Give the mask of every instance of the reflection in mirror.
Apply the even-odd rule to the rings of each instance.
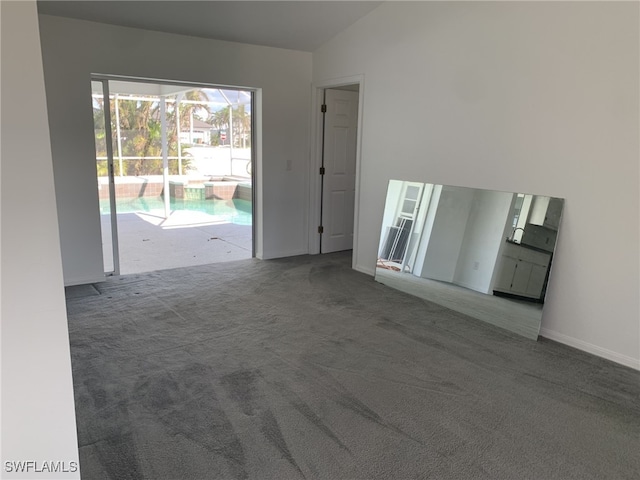
[[[376,281],[532,339],[537,339],[541,325],[542,311],[564,202],[561,198],[394,180],[389,181],[378,251]]]

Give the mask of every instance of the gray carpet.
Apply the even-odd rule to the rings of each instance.
[[[82,477],[86,479],[237,479],[397,479],[420,478],[449,479],[637,479],[640,471],[640,373],[549,341],[534,342],[391,289],[350,268],[350,256],[345,253],[267,261],[250,260],[112,278],[96,287],[101,294],[67,298]]]

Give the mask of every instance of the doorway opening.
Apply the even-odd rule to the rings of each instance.
[[[181,84],[95,76],[91,81],[96,150],[97,175],[102,231],[105,274],[126,274],[244,259],[254,257],[254,110],[254,94],[253,90],[225,87]]]
[[[319,219],[317,253],[329,253],[354,249],[354,242],[356,199],[356,188],[359,127],[360,83],[333,86],[319,90],[321,101],[318,138],[317,142],[320,147],[319,158]]]

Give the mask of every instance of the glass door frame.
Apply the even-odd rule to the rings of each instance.
[[[107,158],[107,169],[110,211],[110,227],[113,263],[113,270],[103,272],[108,276],[120,274],[120,260],[119,255],[118,232],[116,202],[115,177],[113,143],[113,138],[111,124],[111,108],[109,86],[109,80],[103,77],[92,75],[90,81],[102,84],[103,105],[105,124],[105,143]]]
[[[90,81],[102,84],[103,94],[103,104],[105,119],[105,139],[107,156],[111,231],[113,263],[113,271],[109,272],[105,271],[105,276],[120,275],[120,266],[117,219],[114,158],[113,139],[111,124],[111,109],[109,85],[109,81],[136,82],[162,85],[246,91],[251,94],[250,104],[251,108],[251,149],[250,156],[251,174],[251,210],[252,224],[251,233],[252,237],[251,258],[256,258],[257,211],[258,189],[257,145],[258,135],[258,109],[257,95],[259,89],[253,88],[212,84],[131,77],[117,75],[99,74],[92,74]]]

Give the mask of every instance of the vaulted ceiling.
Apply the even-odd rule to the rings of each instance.
[[[39,0],[38,5],[39,13],[158,31],[259,45],[306,51],[311,52],[380,5],[382,1],[152,1],[65,1]]]

